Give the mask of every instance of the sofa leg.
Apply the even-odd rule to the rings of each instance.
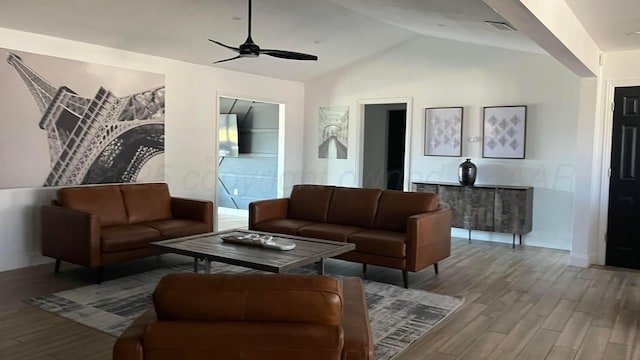
[[[366,280],[367,277],[367,264],[362,264],[362,268],[363,276]]]
[[[402,270],[403,278],[404,287],[407,288],[409,288],[408,283],[408,271],[404,270]]]
[[[325,258],[323,257],[321,257],[318,263],[318,275],[325,275]]]
[[[61,261],[60,259],[55,259],[55,264],[54,273],[59,273]]]
[[[435,274],[438,274],[439,272],[438,267],[438,263],[436,263],[438,262],[434,263],[434,266]]]
[[[104,268],[105,267],[101,266],[97,268],[96,269],[96,284],[101,284],[103,278]]]

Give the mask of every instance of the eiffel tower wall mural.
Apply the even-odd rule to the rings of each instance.
[[[0,165],[3,169],[0,175],[0,188],[7,188],[157,181],[164,181],[164,120],[165,98],[164,75],[89,63],[0,48],[0,56],[7,61],[0,62]]]

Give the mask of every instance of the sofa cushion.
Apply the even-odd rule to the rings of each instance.
[[[252,230],[262,231],[267,232],[288,234],[293,235],[297,235],[300,228],[316,223],[315,222],[306,220],[288,219],[271,219],[253,225]]]
[[[372,228],[375,220],[378,203],[382,190],[378,189],[352,188],[343,188],[335,187],[329,210],[327,220],[328,223],[347,225],[368,228]]]
[[[392,231],[406,232],[407,220],[408,217],[421,213],[438,210],[440,205],[438,195],[433,193],[423,192],[405,192],[393,190],[385,190],[380,199],[374,228]]]
[[[346,242],[349,236],[350,235],[364,229],[359,227],[326,223],[316,223],[311,225],[305,226],[299,229],[298,233],[302,236],[322,239],[327,240]]]
[[[123,225],[128,223],[124,202],[118,185],[108,185],[106,186],[90,186],[63,188],[57,190],[58,201],[62,206],[77,210],[88,212],[92,214],[97,215],[100,219],[101,226]]]
[[[171,199],[167,183],[150,183],[148,184],[133,184],[120,186],[128,216],[128,220],[130,224],[159,220],[163,220],[172,218],[171,207]]]
[[[204,233],[208,232],[208,223],[193,220],[183,219],[168,219],[166,220],[162,220],[140,223],[137,225],[154,228],[160,232],[164,238],[175,238]]]
[[[103,227],[101,231],[101,241],[102,251],[106,253],[125,251],[147,247],[150,242],[162,240],[163,238],[159,231],[150,227],[135,225],[118,225],[120,226]]]
[[[288,218],[294,219],[307,220],[315,222],[327,222],[327,213],[334,189],[334,186],[314,185],[304,185],[295,185],[292,190],[289,201],[288,210]]]
[[[153,301],[158,319],[162,321],[244,321],[308,323],[335,325],[340,325],[342,317],[342,291],[339,281],[333,277],[314,275],[261,274],[199,274],[183,273],[168,275],[162,278],[153,294]]]
[[[356,244],[356,251],[371,254],[391,257],[404,258],[406,257],[406,234],[402,233],[382,230],[363,230],[349,236],[348,242]]]

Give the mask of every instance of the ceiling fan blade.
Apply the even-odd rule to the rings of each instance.
[[[234,57],[221,60],[215,61],[214,64],[225,62],[241,58],[243,56],[239,55],[235,57]]]
[[[251,36],[252,16],[252,1],[248,0],[248,34],[247,38],[243,44],[236,48],[236,47],[229,46],[215,40],[209,39],[212,42],[235,52],[239,54],[239,55],[235,57],[214,62],[214,64],[228,61],[244,57],[249,58],[253,58],[263,54],[279,58],[295,60],[306,60],[315,61],[319,58],[314,55],[307,54],[296,52],[271,49],[262,49],[253,41]]]
[[[280,50],[268,49],[260,49],[258,53],[268,55],[275,57],[287,59],[298,60],[308,60],[315,61],[319,58],[314,55],[307,54],[296,52]]]
[[[210,41],[226,48],[235,52],[239,53],[240,51],[240,49],[238,48],[232,47],[224,44],[215,40],[209,39],[208,40]]]

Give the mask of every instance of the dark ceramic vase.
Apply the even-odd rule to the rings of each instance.
[[[465,159],[467,160],[459,165],[458,174],[459,183],[465,186],[470,186],[474,185],[476,179],[477,169],[476,165],[469,160],[471,159]]]

